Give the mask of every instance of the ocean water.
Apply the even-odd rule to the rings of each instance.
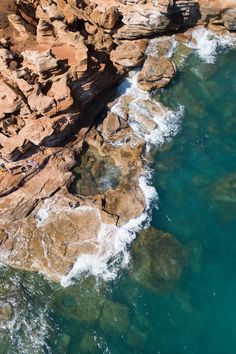
[[[159,194],[158,208],[153,209],[151,228],[141,233],[130,247],[131,259],[129,268],[121,270],[118,278],[109,282],[99,281],[91,276],[81,279],[67,288],[48,282],[38,275],[15,271],[2,267],[0,274],[0,354],[47,354],[83,354],[87,353],[136,354],[235,354],[236,348],[236,202],[236,50],[222,49],[209,62],[196,51],[188,57],[171,85],[166,89],[156,94],[154,98],[177,112],[180,106],[185,108],[179,131],[175,137],[164,143],[158,151],[153,151],[151,166],[153,170],[153,183]],[[153,227],[169,234],[159,234]]]

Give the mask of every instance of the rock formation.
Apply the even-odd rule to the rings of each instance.
[[[138,84],[143,90],[148,91],[161,88],[166,86],[170,82],[171,78],[175,75],[176,70],[175,66],[171,61],[164,57],[148,56],[141,71],[140,72],[137,79],[138,80]]]
[[[99,233],[104,225],[121,226],[142,213],[146,205],[145,197],[139,183],[144,163],[141,156],[146,142],[130,128],[129,119],[134,106],[147,105],[151,115],[159,108],[146,99],[137,102],[127,95],[122,99],[120,114],[109,109],[115,105],[114,94],[118,82],[132,69],[145,63],[138,77],[138,83],[141,88],[148,91],[166,86],[175,73],[175,66],[166,56],[166,43],[153,56],[146,50],[150,37],[181,31],[197,24],[220,26],[235,32],[235,0],[185,0],[80,0],[2,0],[0,6],[0,239],[1,261],[17,268],[45,272],[50,279],[58,280],[70,270],[78,255],[97,252]],[[96,176],[103,159],[111,161],[123,172],[119,183],[98,194],[69,193],[76,177],[74,170],[81,156],[88,147],[95,149],[102,159],[92,164],[93,172],[90,176]],[[134,114],[149,134],[156,127],[156,123],[139,110]],[[103,109],[103,114],[96,118]]]
[[[166,291],[180,278],[187,261],[191,253],[189,248],[183,245],[178,241],[169,233],[165,233],[154,228],[149,228],[141,233],[138,237],[138,239],[133,248],[133,261],[129,272],[130,276],[143,286],[156,291]]]

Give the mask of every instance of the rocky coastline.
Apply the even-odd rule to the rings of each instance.
[[[149,99],[149,92],[165,87],[175,75],[177,69],[169,54],[173,44],[170,39],[173,35],[181,42],[191,42],[193,27],[203,26],[220,33],[236,30],[236,6],[234,0],[201,0],[197,1],[167,0],[82,0],[3,0],[0,5],[0,244],[1,262],[18,269],[43,272],[50,279],[59,281],[70,272],[78,257],[84,255],[98,255],[108,262],[113,253],[105,250],[106,239],[117,241],[128,236],[129,222],[138,218],[147,210],[153,194],[146,195],[142,184],[147,160],[143,158],[147,143],[146,135],[150,136],[159,124],[149,117],[157,114],[164,123],[170,110]],[[116,94],[119,82],[138,68],[139,72],[135,75],[136,85],[134,93]],[[114,171],[114,180],[102,180],[102,176],[109,177],[110,170]],[[142,134],[138,134],[135,128],[138,122],[142,127]],[[135,97],[135,90],[144,92],[142,98]],[[157,51],[149,51],[154,42]]]

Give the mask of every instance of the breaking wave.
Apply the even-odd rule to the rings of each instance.
[[[191,42],[186,45],[191,48],[195,49],[199,57],[204,61],[210,64],[214,63],[218,52],[223,49],[227,49],[233,46],[234,41],[232,37],[228,34],[220,35],[215,33],[208,29],[204,28],[196,28],[192,33],[192,38]]]

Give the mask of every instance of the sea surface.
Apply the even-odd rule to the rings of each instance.
[[[175,111],[181,106],[184,110],[177,135],[163,144],[157,151],[153,150],[150,166],[153,170],[153,183],[159,195],[158,208],[153,209],[151,228],[140,234],[130,247],[131,257],[130,266],[119,274],[114,281],[106,282],[90,276],[78,280],[74,285],[64,288],[60,285],[48,282],[40,275],[16,271],[4,267],[0,268],[0,354],[82,354],[89,353],[134,354],[236,354],[236,50],[212,48],[218,53],[210,61],[195,50],[185,60],[172,84],[166,89],[157,93],[154,98]],[[162,236],[161,249],[157,244]],[[157,229],[165,233],[158,233]]]

